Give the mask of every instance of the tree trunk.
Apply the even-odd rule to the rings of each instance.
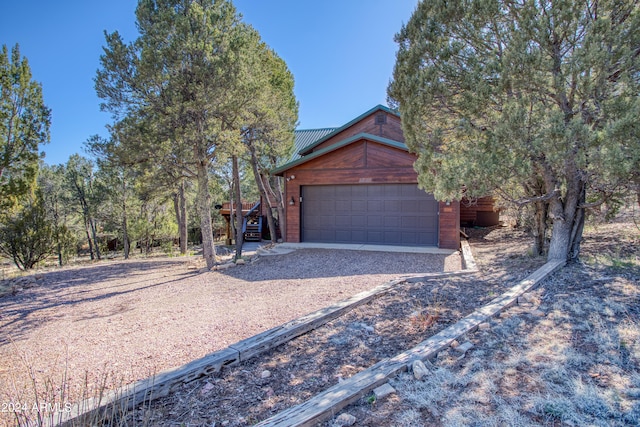
[[[95,253],[98,260],[101,260],[101,255],[97,238],[97,226],[94,219],[90,218],[90,223],[92,236],[94,244]]]
[[[239,172],[238,157],[234,155],[232,158],[232,169],[235,193],[236,215],[236,259],[240,259],[242,256],[243,234],[243,221],[242,204],[240,184],[240,177]]]
[[[181,182],[179,189],[179,203],[180,213],[181,213],[179,226],[180,242],[180,252],[183,256],[187,253],[188,245],[187,205],[185,191],[185,184],[183,179]]]
[[[547,224],[548,210],[547,203],[543,201],[534,202],[534,210],[535,208],[534,217],[533,231],[534,241],[532,251],[534,256],[542,255],[544,252]]]
[[[577,259],[579,255],[579,248],[582,235],[584,220],[584,209],[581,205],[585,195],[585,185],[577,178],[567,180],[566,187],[566,193],[563,198],[557,197],[551,200],[549,207],[553,225],[548,256],[548,261],[555,260],[571,261]]]
[[[273,216],[272,206],[271,202],[272,200],[267,193],[266,186],[268,182],[265,185],[265,180],[258,168],[258,162],[254,147],[250,145],[251,163],[255,180],[262,198],[262,203],[264,203],[266,207],[267,222],[272,242],[277,242],[277,233]]]
[[[58,202],[54,200],[53,205],[53,209],[54,227],[55,233],[56,249],[59,266],[63,266],[63,262],[62,245],[60,239],[61,239],[60,232],[61,227],[60,226],[60,218],[58,206]]]
[[[176,193],[174,193],[174,208],[179,231],[179,236],[180,254],[185,255],[187,251],[188,238],[187,217],[185,190],[184,180],[181,179]]]
[[[568,256],[568,260],[577,260],[579,256],[581,243],[585,220],[585,210],[582,206],[586,201],[586,186],[583,186],[578,202],[578,206],[576,216],[571,234],[571,245]]]
[[[88,242],[90,254],[90,258],[91,260],[95,260],[93,245],[90,233],[90,227],[88,219],[85,216],[85,229],[86,237]]]
[[[276,188],[274,193],[276,198],[276,203],[278,215],[279,225],[280,223],[280,229],[282,233],[282,240],[286,242],[286,221],[284,201],[284,196],[281,184],[281,178],[275,175],[274,179]]]
[[[567,261],[569,258],[569,248],[571,245],[571,231],[573,227],[573,221],[569,221],[559,218],[555,218],[553,221],[553,225],[548,255],[547,260],[552,261],[560,260]]]
[[[263,192],[263,197],[266,201],[267,210],[266,208],[267,223],[269,228],[270,234],[271,242],[275,243],[278,239],[277,234],[277,229],[273,212],[274,207],[273,207],[269,196],[266,191],[264,184],[266,180],[268,183],[268,177],[262,176],[264,175],[259,175],[259,179],[262,184]]]
[[[123,176],[123,190],[122,207],[123,211],[122,215],[123,247],[124,259],[129,259],[130,251],[130,246],[128,233],[127,210],[126,185],[125,175],[123,171],[122,178]]]
[[[197,162],[198,198],[198,208],[201,220],[201,227],[203,251],[203,256],[209,269],[213,267],[217,261],[214,244],[211,215],[211,206],[209,189],[208,160],[203,160],[202,157],[197,157],[201,159]]]
[[[123,231],[123,245],[124,259],[129,259],[130,251],[130,245],[128,233],[128,225],[126,213],[126,209],[124,212],[123,210],[123,225],[122,223]],[[124,205],[123,208],[125,207]]]

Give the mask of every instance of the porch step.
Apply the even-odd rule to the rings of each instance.
[[[245,218],[244,231],[244,239],[247,241],[261,241],[262,235],[262,218],[260,217],[256,218],[252,217],[253,218]]]

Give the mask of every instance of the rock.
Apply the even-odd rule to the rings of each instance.
[[[261,378],[264,379],[269,378],[271,376],[271,372],[268,370],[263,370],[261,374]]]
[[[465,353],[472,348],[473,348],[473,344],[469,341],[466,342],[456,347],[456,351],[460,352],[461,353]]]
[[[373,392],[376,398],[376,400],[379,400],[387,396],[396,392],[396,390],[388,383],[386,383],[374,389]]]
[[[224,256],[228,255],[233,251],[228,248],[224,246],[216,246],[215,248],[216,254],[220,256]]]
[[[229,268],[235,267],[235,264],[233,263],[224,263],[226,264],[222,264],[214,266],[212,269],[217,270],[225,270]]]
[[[374,333],[375,331],[374,327],[366,324],[364,323],[360,323],[359,326],[364,330],[370,333]]]
[[[347,413],[343,413],[338,416],[334,422],[334,426],[339,427],[347,426],[351,426],[354,425],[357,420],[355,416],[352,415]]]
[[[421,360],[415,360],[412,364],[412,370],[414,377],[418,380],[420,380],[430,373],[429,371],[425,365]]]
[[[40,280],[44,279],[44,274],[40,273],[39,273],[34,276],[36,280]]]
[[[531,313],[532,315],[538,317],[544,317],[547,315],[544,312],[538,309],[531,311]]]
[[[214,385],[207,381],[200,391],[201,395],[206,395],[214,389]]]
[[[518,297],[518,304],[528,303],[532,302],[531,300],[531,296],[527,294],[524,294]]]
[[[235,261],[236,266],[237,265],[245,265],[246,263],[246,261],[244,259],[240,258]]]
[[[456,348],[460,345],[458,341],[457,340],[453,340],[450,345],[451,347],[455,349]]]
[[[275,395],[275,393],[272,387],[267,387],[264,391],[267,397],[271,397]]]
[[[491,328],[491,326],[488,322],[484,322],[480,324],[479,324],[478,328],[481,330],[487,330]]]

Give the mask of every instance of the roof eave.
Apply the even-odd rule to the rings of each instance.
[[[324,148],[306,156],[290,162],[272,170],[270,174],[281,176],[288,170],[314,159],[363,139],[389,146],[393,148],[409,152],[408,147],[402,142],[389,139],[366,133],[360,133]]]
[[[336,129],[332,132],[299,151],[298,154],[302,156],[306,156],[316,147],[327,140],[339,133],[368,116],[372,114],[378,110],[382,110],[386,112],[400,117],[399,112],[391,109],[381,104],[379,104],[342,126]]]

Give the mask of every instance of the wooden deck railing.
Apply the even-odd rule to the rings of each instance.
[[[242,211],[246,211],[250,210],[255,206],[256,202],[242,202]],[[230,210],[230,204],[229,202],[225,202],[222,206],[222,210]],[[237,206],[234,202],[234,210],[237,209]]]

